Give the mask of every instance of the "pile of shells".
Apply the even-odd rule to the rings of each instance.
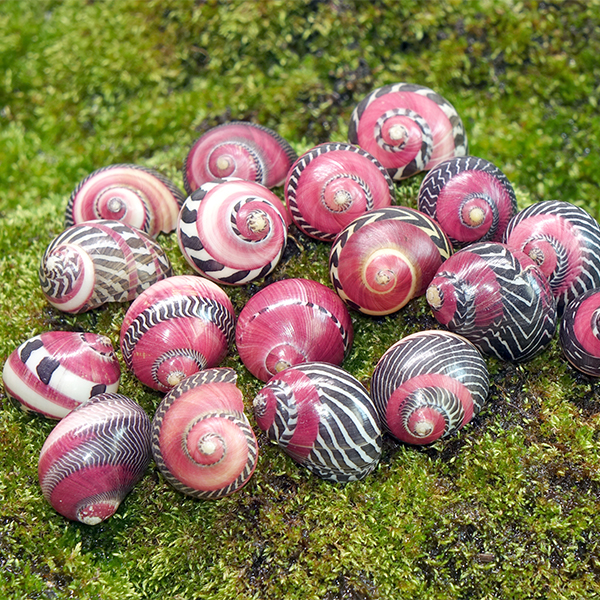
[[[215,127],[195,141],[184,160],[183,181],[187,196],[160,173],[135,165],[112,165],[96,170],[77,185],[66,207],[65,230],[50,243],[41,259],[39,278],[43,294],[55,309],[73,314],[94,310],[108,302],[131,302],[121,326],[120,351],[126,367],[142,384],[165,395],[152,420],[136,401],[116,393],[122,370],[109,338],[91,333],[47,332],[23,342],[8,358],[3,370],[4,389],[22,408],[59,421],[44,444],[38,461],[42,494],[62,516],[92,525],[110,517],[153,460],[166,481],[185,495],[212,500],[235,492],[248,483],[257,465],[259,447],[232,369],[220,366],[234,345],[245,368],[265,385],[251,402],[257,426],[297,463],[330,482],[361,480],[378,467],[384,434],[407,444],[430,444],[463,428],[482,409],[490,392],[486,356],[516,363],[532,359],[549,346],[561,317],[560,342],[571,365],[590,375],[600,377],[600,226],[586,211],[566,201],[539,202],[518,213],[514,188],[500,169],[485,159],[468,155],[467,137],[461,119],[449,101],[425,86],[400,83],[376,89],[358,104],[351,116],[348,143],[322,143],[299,156],[278,133],[254,123],[234,122]],[[441,328],[414,333],[386,348],[374,369],[369,391],[342,366],[353,344],[352,310],[369,315],[390,315],[423,294]],[[242,286],[265,279],[281,261],[292,226],[330,247],[328,268],[332,287],[305,279],[285,279],[261,286],[237,316],[224,286]],[[418,195],[418,210],[396,205],[395,182],[426,170]],[[180,252],[196,275],[176,275],[156,236],[176,232]],[[284,201],[270,189],[282,185]]]

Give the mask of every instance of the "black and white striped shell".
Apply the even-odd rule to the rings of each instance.
[[[258,456],[258,445],[252,428],[244,412],[243,395],[236,385],[237,376],[234,371],[228,368],[206,369],[185,379],[168,393],[158,407],[152,423],[152,453],[157,466],[167,481],[180,492],[199,499],[217,499],[238,491],[248,482],[256,467]]]
[[[94,220],[69,227],[56,237],[44,251],[39,270],[39,278],[43,293],[50,304],[61,311],[69,313],[79,313],[94,309],[108,302],[124,302],[132,300],[154,283],[172,274],[171,263],[161,246],[145,233],[120,221],[110,220]]]
[[[200,274],[220,284],[241,285],[265,277],[275,268],[283,253],[287,242],[287,230],[291,220],[288,211],[280,199],[271,191],[258,183],[236,179],[228,179],[204,184],[187,198],[181,210],[177,229],[179,246],[183,255],[191,267]]]
[[[376,89],[360,102],[352,113],[348,135],[350,143],[358,145],[380,161],[394,180],[401,180],[424,170],[429,170],[441,162],[450,158],[467,154],[467,139],[464,126],[455,108],[444,97],[424,86],[406,83],[396,83]]]
[[[340,367],[324,363],[313,362],[300,364],[284,370],[270,379],[253,401],[254,411],[258,426],[293,459],[322,478],[337,482],[344,482],[362,479],[376,468],[381,454],[381,426],[371,399],[367,391],[358,380]]]
[[[449,329],[471,341],[482,353],[513,362],[523,362],[542,352],[551,341],[556,329],[557,316],[555,302],[546,277],[528,256],[501,243],[480,242],[471,245],[457,252],[444,263],[428,287],[426,297],[436,319]]]
[[[3,368],[3,381],[5,390],[9,396],[18,401],[24,410],[35,412],[54,419],[61,419],[78,406],[86,402],[92,397],[101,393],[114,393],[118,391],[121,369],[110,339],[105,336],[95,334],[65,331],[51,331],[32,337],[22,344],[10,354]]]
[[[368,210],[390,206],[395,198],[395,189],[392,181],[381,163],[367,152],[351,144],[337,143],[327,143],[316,146],[302,155],[294,164],[289,172],[284,185],[285,199],[293,220],[299,229],[310,236],[323,241],[332,242],[341,229]]]
[[[95,396],[85,404],[81,405],[59,421],[46,440],[41,450],[38,465],[38,476],[43,495],[58,513],[69,519],[91,525],[98,524],[114,514],[125,497],[143,476],[151,460],[150,437],[150,419],[141,406],[129,398],[120,394],[106,393]]]
[[[236,177],[249,181],[253,181],[270,188],[283,184],[288,171],[298,156],[287,141],[274,131],[261,125],[243,121],[235,121],[217,126],[209,130],[194,142],[187,155],[183,169],[183,179],[186,192],[190,194],[205,183],[227,177]]]
[[[400,441],[411,444],[428,444],[450,435],[468,423],[482,408],[487,398],[489,389],[489,377],[486,363],[482,355],[468,340],[451,332],[431,330],[416,333],[403,338],[388,349],[376,365],[371,382],[371,395],[384,428]]]
[[[517,213],[517,203],[515,193],[508,179],[501,170],[492,163],[484,159],[471,156],[452,158],[441,163],[431,170],[422,181],[418,196],[418,209],[433,218],[440,224],[450,239],[455,249],[480,241],[502,242],[509,220]]]
[[[133,164],[115,164],[94,171],[81,181],[72,193],[66,208],[65,227],[92,220],[103,219],[122,221],[147,233],[154,238],[161,232],[168,233],[175,230],[179,212],[185,198],[184,193],[170,180],[153,169]]]
[[[553,293],[557,301],[557,307],[559,315],[570,301],[589,290],[600,287],[600,225],[587,211],[569,202],[563,201],[543,201],[531,205],[520,212],[509,221],[505,236],[505,242],[509,247],[522,251],[535,261],[549,281]]]

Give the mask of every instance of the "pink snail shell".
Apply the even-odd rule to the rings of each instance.
[[[369,153],[351,144],[337,143],[327,143],[315,147],[299,157],[290,170],[284,186],[285,198],[293,219],[298,228],[308,235],[320,240],[331,242],[344,226],[368,210],[390,206],[395,198],[395,187],[385,168]]]
[[[168,233],[175,230],[180,209],[185,197],[182,191],[177,188],[173,182],[153,169],[131,164],[115,164],[94,171],[80,182],[71,195],[66,210],[65,227],[96,219],[119,220],[139,229],[154,238],[161,232]]]
[[[65,416],[50,433],[41,450],[38,465],[38,475],[43,495],[57,512],[69,519],[92,525],[100,523],[114,514],[125,497],[142,477],[151,459],[150,442],[150,418],[137,403],[121,394],[105,393],[94,397]]]
[[[32,411],[53,419],[61,419],[78,406],[86,402],[92,397],[101,393],[115,393],[118,389],[121,371],[110,338],[92,333],[84,333],[64,331],[50,331],[30,338],[11,353],[4,366],[3,373],[4,386],[8,395],[17,400],[26,411]]]
[[[242,393],[236,386],[237,377],[234,371],[228,368],[206,369],[185,379],[167,394],[157,409],[152,425],[152,450],[155,461],[162,474],[173,487],[184,494],[201,499],[217,499],[236,492],[248,482],[255,469],[258,456],[258,445],[252,428],[245,414]]]
[[[340,365],[352,346],[353,330],[348,310],[337,294],[329,288],[315,281],[304,279],[287,279],[272,283],[255,294],[246,304],[239,315],[236,328],[236,346],[243,363],[254,376],[265,381],[283,369],[301,362],[325,362]]]
[[[121,327],[120,342],[123,358],[127,366],[140,381],[151,388],[165,392],[169,390],[186,377],[200,370],[217,365],[224,359],[235,334],[235,315],[233,306],[226,293],[213,282],[196,276],[182,275],[168,278],[150,287],[133,302],[126,313]]]
[[[228,177],[236,177],[249,181],[253,181],[270,188],[281,185],[297,155],[288,142],[274,131],[266,127],[249,122],[238,121],[223,124],[212,128],[195,141],[187,155],[183,169],[184,187],[189,195],[207,182]]]

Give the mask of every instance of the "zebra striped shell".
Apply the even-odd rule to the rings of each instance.
[[[182,191],[177,188],[173,182],[154,170],[133,164],[117,164],[95,170],[78,184],[71,196],[66,209],[65,227],[96,219],[120,220],[147,233],[154,238],[161,232],[168,233],[175,230],[180,209],[185,197]]]
[[[298,156],[289,143],[274,131],[266,127],[249,122],[238,121],[220,125],[209,130],[194,142],[186,158],[183,170],[184,187],[189,194],[208,182],[227,177],[236,177],[249,181],[254,181],[268,188],[282,185],[289,169]]]
[[[185,201],[180,214],[178,225],[178,241],[182,254],[193,269],[202,275],[221,284],[240,285],[265,277],[275,268],[283,253],[287,240],[287,229],[291,220],[286,208],[278,197],[265,187],[253,181],[231,180],[207,183],[197,190]]]
[[[108,302],[122,302],[131,301],[152,284],[172,274],[171,264],[163,249],[145,233],[122,222],[111,220],[96,220],[75,225],[65,230],[50,243],[43,255],[39,271],[39,278],[43,293],[50,304],[61,311],[69,313],[79,313],[94,309]]]
[[[505,236],[506,245],[529,255],[539,266],[541,270],[548,279],[557,302],[559,316],[569,302],[586,291],[600,287],[600,226],[596,220],[582,208],[565,201],[544,201],[533,204],[521,211],[509,222]]]
[[[561,321],[559,338],[562,349],[566,357],[573,366],[584,373],[600,378],[600,289],[594,289],[582,294],[573,300],[566,306]]]
[[[152,286],[132,303],[124,317],[121,329],[120,342],[123,358],[127,366],[140,381],[151,388],[165,392],[169,390],[186,377],[200,370],[218,365],[226,355],[235,333],[235,315],[233,306],[226,293],[211,281],[195,276],[182,275],[171,277]]]
[[[478,241],[488,241],[501,242],[509,220],[517,213],[517,203],[515,193],[509,181],[500,169],[487,160],[471,156],[452,158],[438,165],[429,172],[422,182],[418,197],[418,209],[438,221],[449,237],[454,248],[459,248]]]
[[[353,329],[348,310],[337,294],[329,288],[315,281],[304,279],[287,279],[272,283],[255,294],[246,304],[240,313],[236,328],[236,346],[243,363],[254,376],[265,381],[283,369],[302,362],[325,362],[340,365],[351,347],[353,339]]]
[[[152,423],[152,453],[157,466],[168,482],[177,490],[192,497],[203,499],[217,499],[237,491],[248,482],[255,469],[258,455],[258,445],[252,428],[245,414],[242,394],[236,386],[237,377],[234,371],[228,368],[204,370],[185,379],[168,393],[159,406]]]
[[[255,398],[253,404],[258,426],[293,459],[322,478],[337,482],[345,482],[364,478],[377,466],[381,453],[381,426],[368,392],[354,377],[339,367],[323,363],[314,362],[301,364],[288,368],[271,378]]]
[[[396,312],[412,299],[422,294],[442,263],[452,252],[451,244],[440,226],[427,215],[406,207],[394,206],[370,211],[353,221],[341,231],[332,246],[329,261],[330,277],[335,290],[351,308],[372,315],[384,315]]]
[[[486,363],[480,352],[464,338],[450,332],[432,330],[415,333],[404,338],[389,348],[380,359],[374,371],[371,386],[371,395],[378,413],[385,428],[400,441],[412,444],[427,444],[453,433],[469,422],[481,409],[486,400],[489,389],[489,378]]]
[[[471,245],[456,253],[443,264],[427,289],[426,297],[436,319],[451,330],[471,341],[482,353],[513,362],[522,362],[530,359],[541,352],[551,341],[555,331],[557,317],[555,303],[547,279],[531,259],[520,251],[515,251],[500,243],[482,242]]]
[[[120,366],[109,338],[92,333],[84,333],[64,331],[44,332],[29,339],[12,352],[5,363],[3,371],[3,379],[5,390],[9,396],[17,400],[23,409],[41,414],[49,418],[60,419],[81,404],[86,402],[93,396],[104,392],[115,393],[118,389],[120,378]]]
[[[395,198],[395,187],[385,168],[370,154],[353,145],[340,143],[330,143],[317,146],[304,154],[295,162],[288,175],[284,186],[285,198],[293,219],[298,228],[308,235],[323,241],[331,242],[344,226],[368,210],[390,206]]]
[[[467,154],[467,139],[463,124],[456,110],[447,100],[427,87],[406,83],[397,83],[376,89],[360,102],[352,113],[348,135],[350,143],[358,145],[376,158],[387,169],[393,180],[401,180],[424,170],[429,170],[441,162],[450,158]]]
[[[151,459],[150,442],[150,418],[136,402],[120,394],[106,393],[94,396],[91,400],[72,411],[59,422],[47,438],[41,450],[38,465],[38,475],[43,495],[56,511],[67,518],[90,525],[98,524],[114,514],[125,497],[142,477]]]

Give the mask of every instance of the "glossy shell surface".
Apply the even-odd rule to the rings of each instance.
[[[248,482],[255,469],[258,456],[258,445],[252,428],[245,414],[242,394],[236,386],[236,373],[231,369],[222,368],[205,370],[188,377],[166,395],[158,408],[152,423],[152,452],[158,468],[172,486],[184,494],[201,499],[217,499],[237,491]]]
[[[464,338],[450,332],[432,330],[420,332],[407,336],[389,348],[380,359],[374,371],[371,386],[371,394],[383,425],[393,436],[403,442],[411,444],[427,444],[452,434],[470,421],[481,409],[487,398],[489,389],[489,376],[485,360],[479,351]]]
[[[74,410],[61,420],[52,431],[42,447],[38,464],[38,474],[42,492],[47,501],[64,517],[90,525],[98,524],[114,514],[125,497],[142,477],[151,459],[150,440],[150,419],[141,407],[134,401],[122,395],[106,393],[95,396],[87,403]]]
[[[286,279],[270,284],[255,294],[246,304],[240,313],[236,327],[236,346],[243,363],[254,376],[265,381],[283,369],[304,362],[325,362],[340,365],[350,349],[353,339],[352,323],[346,306],[335,292],[323,284],[308,279]]]
[[[78,406],[86,402],[93,396],[106,392],[113,393],[117,391],[121,373],[119,363],[109,338],[97,334],[62,331],[44,332],[29,339],[12,352],[5,363],[3,371],[3,381],[6,392],[13,398],[19,401],[23,409],[41,414],[49,418],[61,419]]]

